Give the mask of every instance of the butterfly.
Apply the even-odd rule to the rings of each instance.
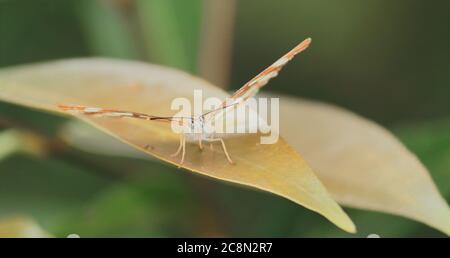
[[[187,128],[192,129],[188,132],[184,132],[180,133],[180,140],[178,148],[171,156],[175,157],[181,154],[181,159],[179,165],[183,164],[186,151],[186,141],[197,141],[200,149],[203,149],[203,142],[209,142],[212,149],[213,143],[218,142],[221,144],[224,153],[230,164],[234,163],[230,156],[225,144],[224,139],[211,132],[206,132],[206,128],[212,121],[218,117],[223,116],[230,112],[239,106],[246,103],[251,97],[255,96],[259,89],[266,85],[272,78],[276,77],[282,68],[296,55],[308,48],[311,42],[311,38],[307,38],[300,43],[264,70],[242,86],[217,108],[204,113],[198,117],[190,116],[183,117],[157,116],[130,111],[126,111],[107,108],[93,107],[78,105],[57,104],[59,108],[68,112],[91,116],[100,116],[120,118],[132,118],[158,122],[171,123],[176,122]]]

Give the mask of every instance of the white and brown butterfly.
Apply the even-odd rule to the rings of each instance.
[[[200,148],[203,149],[203,141],[212,143],[215,142],[220,142],[228,162],[233,163],[233,162],[228,152],[224,141],[222,137],[218,137],[213,131],[211,134],[211,127],[206,131],[206,126],[211,124],[211,121],[230,112],[247,101],[251,97],[255,96],[259,89],[267,84],[269,80],[277,76],[279,71],[296,55],[306,49],[311,44],[311,39],[307,38],[275,62],[236,91],[230,98],[223,102],[219,108],[207,112],[197,117],[168,117],[156,116],[143,113],[139,113],[131,111],[126,111],[107,108],[93,107],[89,107],[78,105],[73,105],[61,104],[57,106],[65,111],[87,115],[103,116],[121,118],[131,118],[168,123],[177,122],[193,130],[188,133],[180,133],[180,143],[178,149],[172,156],[177,156],[181,153],[180,166],[184,161],[186,146],[186,141],[194,141],[198,142]]]

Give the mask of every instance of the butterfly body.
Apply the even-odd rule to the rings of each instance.
[[[247,100],[255,95],[261,87],[265,86],[271,79],[277,76],[282,67],[288,63],[294,56],[307,48],[311,42],[311,38],[307,38],[255,77],[245,84],[230,97],[231,102],[227,101],[222,104],[219,108],[205,113],[198,117],[161,117],[142,113],[103,108],[61,104],[57,106],[64,111],[85,115],[90,115],[120,118],[131,118],[170,123],[175,122],[182,124],[185,129],[180,132],[180,143],[178,149],[172,156],[176,156],[182,153],[180,164],[184,162],[186,142],[198,142],[200,148],[203,149],[202,141],[211,143],[220,142],[223,150],[229,162],[233,163],[226,148],[223,138],[217,136],[217,127],[222,126],[215,123],[222,118],[227,119],[227,115],[233,110],[242,104],[245,104]]]
[[[187,141],[191,142],[195,142],[201,140],[206,140],[214,138],[215,133],[213,128],[207,125],[204,120],[202,115],[201,117],[188,119],[187,124],[187,130],[183,133],[185,136]]]

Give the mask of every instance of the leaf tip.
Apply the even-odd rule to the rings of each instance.
[[[340,228],[349,233],[355,234],[357,231],[356,225],[354,223],[350,218],[344,211],[343,214],[344,216],[338,221],[333,222]]]
[[[447,206],[447,210],[444,220],[443,226],[440,230],[448,236],[450,237],[450,207]],[[439,229],[438,227],[437,229]]]
[[[357,229],[355,224],[354,223],[344,210],[336,203],[335,204],[335,208],[331,211],[325,212],[318,212],[339,228],[347,232],[352,234],[357,233]]]

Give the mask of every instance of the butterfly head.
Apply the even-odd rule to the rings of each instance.
[[[188,120],[188,129],[189,133],[194,134],[199,134],[203,133],[204,123],[203,117],[201,116],[197,118],[193,117],[189,119]]]

